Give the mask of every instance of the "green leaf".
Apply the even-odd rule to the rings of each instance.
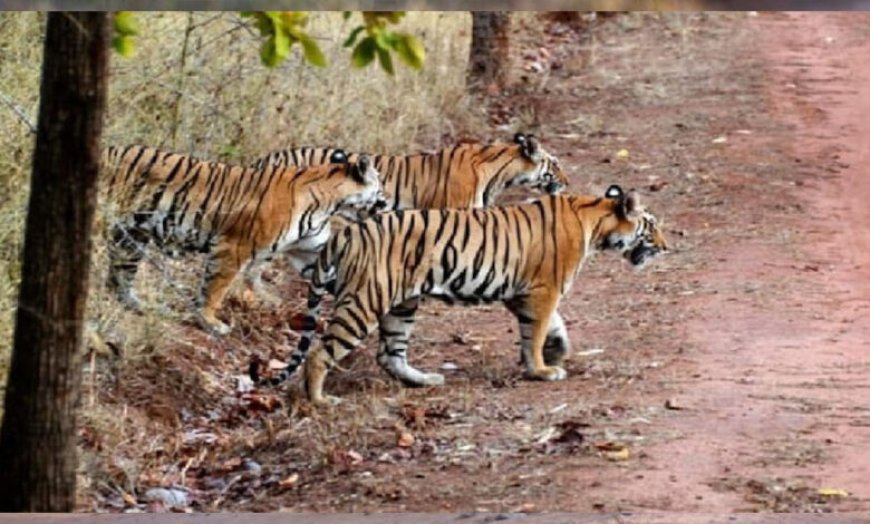
[[[344,11],[342,15],[344,20],[347,20],[352,16],[353,12],[351,11]]]
[[[266,67],[274,68],[281,62],[277,55],[275,47],[275,40],[274,36],[270,36],[262,44],[260,52],[261,60]]]
[[[115,32],[122,36],[138,35],[139,26],[133,13],[128,11],[120,11],[115,13],[114,18],[114,28]]]
[[[298,26],[299,27],[306,25],[308,17],[308,11],[284,11],[282,12],[277,12],[278,18],[283,24],[286,27]]]
[[[354,49],[351,58],[353,65],[358,68],[363,68],[372,62],[375,57],[376,44],[373,37],[369,36],[359,42]]]
[[[356,40],[359,35],[365,28],[365,27],[361,25],[352,30],[352,31],[348,37],[343,44],[343,47],[347,48],[353,46]]]
[[[388,21],[394,24],[398,23],[407,13],[403,11],[390,11],[383,14]]]
[[[379,62],[382,68],[391,76],[395,74],[391,57],[389,51],[378,47],[377,51]]]
[[[425,60],[425,50],[420,42],[413,35],[403,34],[400,38],[396,45],[396,51],[399,57],[405,64],[414,69],[421,69]]]
[[[241,148],[237,145],[233,144],[229,144],[222,147],[220,154],[221,156],[225,157],[234,158],[232,159],[238,158],[241,154]]]
[[[124,57],[131,57],[135,52],[134,41],[131,36],[123,36],[119,35],[112,38],[112,45],[116,52],[117,52]]]
[[[309,63],[318,67],[324,67],[327,65],[327,61],[317,43],[312,38],[307,35],[305,35],[299,40],[303,48],[304,56]]]
[[[379,30],[374,32],[374,37],[377,45],[379,49],[383,50],[387,50],[393,47],[391,44],[389,37],[389,32],[384,30]]]
[[[289,56],[291,44],[291,38],[283,27],[279,26],[275,26],[274,43],[275,54],[278,62],[276,64],[281,62]]]

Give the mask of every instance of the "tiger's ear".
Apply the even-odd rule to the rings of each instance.
[[[625,195],[622,189],[619,185],[613,184],[606,190],[605,195],[606,198],[616,199],[620,199]]]
[[[514,136],[514,143],[521,145],[525,143],[527,138],[525,134],[520,132],[517,132]]]
[[[365,183],[365,178],[370,166],[370,160],[368,156],[362,153],[359,157],[356,163],[348,165],[351,177],[358,182]]]
[[[527,135],[524,141],[521,145],[522,152],[525,157],[531,160],[536,156],[540,148],[537,140],[531,135]]]
[[[641,212],[641,205],[639,195],[633,190],[627,193],[620,201],[618,205],[619,214],[623,217],[635,217]]]
[[[348,158],[346,152],[342,149],[335,149],[330,156],[330,163],[348,163]]]

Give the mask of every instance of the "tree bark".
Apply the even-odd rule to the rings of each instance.
[[[472,33],[467,81],[472,90],[484,88],[493,84],[504,86],[506,82],[509,65],[509,35],[510,13],[499,11],[476,11],[471,13],[473,18]]]
[[[0,511],[26,511],[30,512],[73,511],[75,503],[77,419],[81,378],[81,339],[87,295],[91,245],[90,234],[95,205],[101,134],[106,97],[109,24],[107,13],[75,13],[55,12],[48,14],[42,72],[38,124],[28,208],[13,353],[5,397],[3,422],[0,431]]]

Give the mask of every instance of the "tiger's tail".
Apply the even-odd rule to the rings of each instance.
[[[251,379],[256,386],[277,386],[291,377],[304,361],[316,334],[316,328],[322,300],[326,294],[334,291],[335,274],[333,254],[337,248],[339,235],[335,235],[331,240],[322,250],[309,282],[309,294],[307,304],[308,310],[306,316],[300,321],[301,337],[297,347],[291,355],[288,365],[271,378],[263,378],[259,376],[259,366],[257,362],[251,362],[249,369],[249,374]]]

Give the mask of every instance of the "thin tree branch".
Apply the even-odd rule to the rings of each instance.
[[[21,106],[16,103],[12,99],[2,92],[0,92],[0,101],[1,101],[10,108],[29,129],[32,134],[36,134],[37,130],[36,126],[32,119],[27,114]]]

